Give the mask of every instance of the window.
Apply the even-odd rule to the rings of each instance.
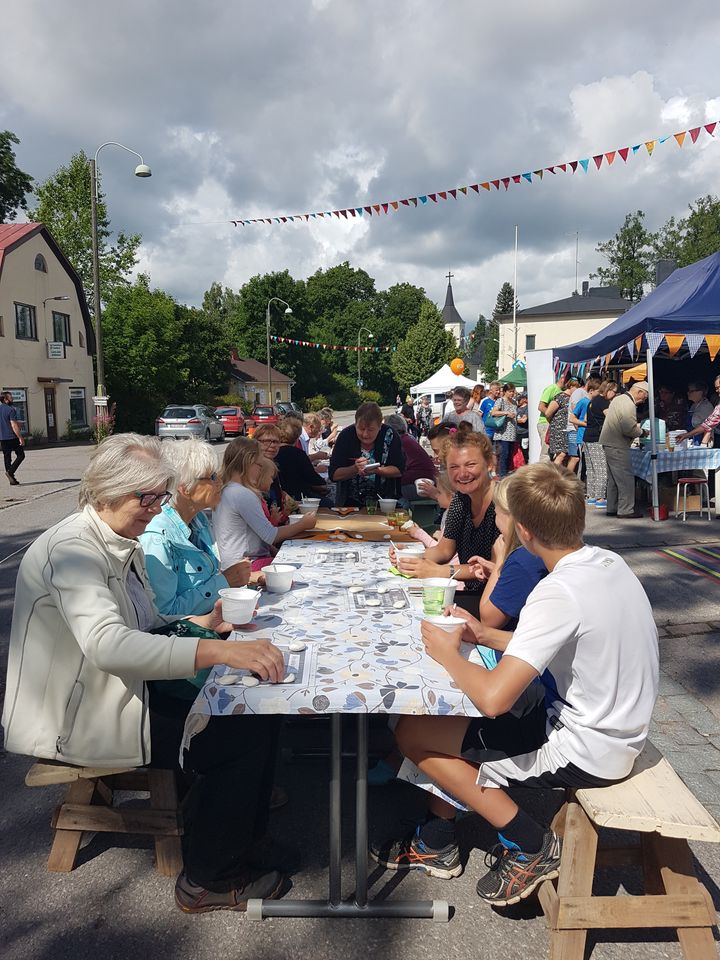
[[[4,328],[3,319],[2,315],[0,315],[0,337],[4,337]]]
[[[525,350],[534,350],[536,341],[536,335],[526,335],[525,340]]]
[[[20,339],[37,340],[36,317],[36,312],[34,306],[19,303],[15,303],[16,327],[16,338]]]
[[[22,435],[27,436],[29,427],[27,409],[27,390],[23,388],[2,387],[2,392],[10,392],[12,395],[12,405],[17,409],[18,421]]]
[[[87,426],[85,388],[69,388],[70,404],[70,420],[73,427]]]
[[[79,345],[81,348],[85,348],[85,339],[84,335],[82,331],[78,331],[78,341]]]
[[[35,258],[34,265],[34,269],[47,274],[47,264],[45,259],[43,255],[39,253]]]
[[[67,345],[71,345],[70,323],[70,319],[69,315],[55,311],[52,312],[53,332],[53,340],[57,342],[61,342]]]

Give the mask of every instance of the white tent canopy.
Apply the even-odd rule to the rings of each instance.
[[[416,395],[431,394],[445,392],[449,391],[459,386],[463,386],[471,389],[477,385],[477,383],[462,375],[457,375],[453,373],[448,364],[444,364],[441,368],[425,381],[410,388],[410,393]]]

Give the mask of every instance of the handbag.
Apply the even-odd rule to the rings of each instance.
[[[507,415],[493,416],[492,414],[488,414],[484,420],[485,426],[495,430],[499,430],[503,428],[507,419]]]
[[[513,469],[518,469],[525,465],[525,461],[522,450],[521,446],[518,444],[513,453],[512,458],[511,464]]]

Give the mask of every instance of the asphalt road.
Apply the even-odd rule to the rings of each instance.
[[[371,894],[383,896],[449,899],[455,913],[451,922],[274,920],[254,923],[241,915],[222,913],[187,918],[174,907],[171,882],[153,872],[151,846],[133,838],[90,838],[72,875],[46,873],[50,813],[62,794],[59,788],[27,789],[22,782],[30,760],[0,753],[0,845],[0,939],[2,960],[82,960],[99,956],[109,960],[145,955],[184,960],[307,958],[322,960],[380,958],[478,960],[501,957],[511,960],[547,956],[547,930],[534,902],[501,912],[482,906],[474,892],[476,878],[484,872],[483,855],[496,839],[474,816],[461,821],[461,844],[468,861],[463,877],[447,882],[372,870]],[[709,522],[650,524],[649,520],[615,524],[589,512],[587,539],[617,548],[641,577],[660,623],[668,625],[661,640],[662,687],[651,735],[716,817],[720,811],[720,631],[702,622],[716,616],[718,585],[661,559],[655,550],[661,542],[720,541],[720,524]],[[15,578],[24,547],[43,530],[75,509],[80,475],[91,450],[87,446],[30,451],[15,488],[0,485],[0,683],[4,677]],[[325,744],[328,729],[322,721],[288,729],[281,766],[278,780],[289,789],[291,804],[272,816],[273,835],[292,847],[294,895],[322,897],[326,890],[328,768],[324,758],[307,759],[299,755],[301,746]],[[664,930],[638,936],[630,931],[619,944],[600,935],[590,937],[592,960],[650,960],[681,957],[678,945]],[[422,811],[422,800],[411,787],[399,784],[370,791],[370,833],[385,835],[403,828]],[[716,847],[698,844],[695,849],[702,878],[719,906],[720,860]],[[552,793],[524,791],[517,800],[548,821],[560,799]],[[620,882],[632,893],[638,880],[632,873],[603,880],[602,892],[613,893]],[[345,896],[351,895],[353,853],[349,840],[344,846]],[[344,807],[345,837],[350,838],[354,805],[349,791]],[[381,746],[383,730],[377,730],[374,741]]]

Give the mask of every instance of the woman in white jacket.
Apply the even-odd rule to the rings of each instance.
[[[239,643],[188,636],[182,627],[170,635],[152,632],[174,619],[157,613],[137,538],[170,497],[174,475],[157,438],[120,433],[98,446],[84,475],[80,490],[80,510],[43,533],[27,550],[18,572],[9,654],[3,722],[8,751],[80,765],[116,767],[150,764],[154,732],[147,680],[190,678],[198,671],[218,663],[246,669],[277,682],[283,675],[283,657],[267,640]],[[249,863],[252,845],[265,832],[277,733],[273,717],[211,718],[205,729],[193,737],[184,766],[199,776],[193,780],[189,808],[197,812],[187,822],[184,843],[185,869],[176,883],[176,902],[186,912],[244,908],[247,898],[277,896],[283,884],[279,873],[254,870]],[[208,630],[227,629],[216,606],[211,614],[190,619]]]

